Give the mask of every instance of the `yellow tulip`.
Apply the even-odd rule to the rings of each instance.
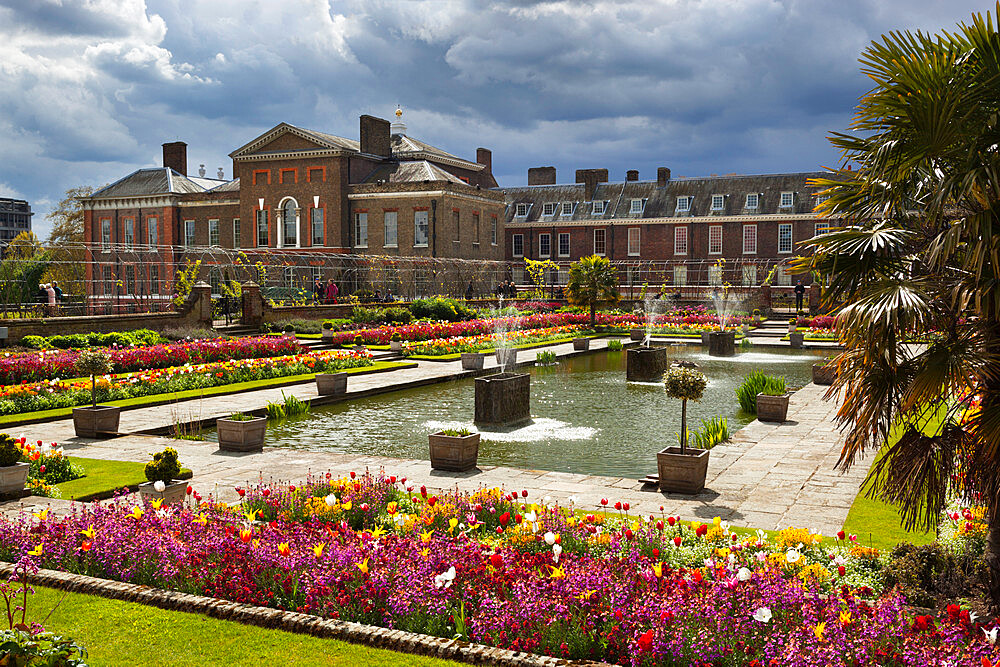
[[[141,519],[143,512],[142,508],[135,506],[132,511],[131,514],[127,515],[137,520]]]
[[[656,563],[652,567],[654,575],[658,578],[662,578],[663,566],[663,562]]]
[[[368,558],[366,558],[363,562],[359,563],[354,563],[362,573],[366,575],[369,573]]]
[[[286,542],[284,542],[279,544],[277,548],[280,555],[288,557],[291,554],[290,545]]]
[[[451,532],[457,527],[459,522],[457,518],[452,518],[450,519],[449,520],[449,532]]]
[[[721,525],[721,517],[717,516],[713,518],[713,523],[716,527]]]
[[[850,624],[852,619],[851,614],[849,610],[842,610],[839,615],[839,621],[841,625],[845,626]]]
[[[93,526],[93,524],[90,524],[89,528],[79,533],[88,539],[93,539],[96,533],[96,531]]]
[[[245,520],[249,523],[253,523],[256,519],[258,511],[252,511],[244,515]]]
[[[163,502],[163,498],[159,498],[152,501],[151,502],[152,507],[155,509],[160,509],[161,506]]]
[[[345,511],[349,511],[352,507],[352,503],[353,502],[349,501],[348,502],[342,503],[342,509]]]
[[[552,566],[551,577],[555,579],[561,578],[565,578],[565,572],[563,568]]]
[[[43,551],[43,546],[40,542],[35,548],[27,552],[30,556],[40,556]]]
[[[386,534],[388,532],[381,527],[382,526],[377,526],[371,533],[372,539],[377,539]]]
[[[421,550],[421,555],[423,558],[427,558],[429,555],[429,551],[428,549],[425,549]]]
[[[49,512],[49,507],[45,507],[41,512],[34,512],[33,515],[41,521],[45,521],[47,519]]]
[[[434,531],[430,530],[431,531],[422,532],[420,538],[421,536],[421,542],[425,544],[429,543],[432,535]]]
[[[207,524],[208,520],[207,516],[204,514],[199,514],[193,521],[200,524],[204,526],[205,525]]]
[[[313,546],[313,550],[314,554],[317,558],[321,557],[326,543],[320,543]]]
[[[823,640],[823,631],[824,633],[826,622],[821,622],[814,627],[813,632],[816,638],[821,641]]]

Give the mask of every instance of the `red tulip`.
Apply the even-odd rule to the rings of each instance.
[[[842,541],[844,540],[846,536],[845,531],[841,530],[837,532],[837,538]]]
[[[293,493],[295,492],[295,487],[294,485],[290,485],[289,487],[289,491]]]
[[[516,513],[514,519],[516,524],[520,524],[523,520],[522,514]]]
[[[237,487],[236,490],[241,499],[242,498],[244,497],[246,492],[244,488]]]
[[[652,550],[652,554],[654,558],[659,558],[660,552],[658,548],[653,548]]]
[[[432,508],[437,501],[437,499],[435,496],[431,496],[427,501],[429,506]]]
[[[503,532],[503,527],[501,526],[497,526],[496,530],[497,534],[502,534]]]
[[[193,487],[189,485],[188,485],[186,489],[186,494],[188,495],[192,495],[193,491]],[[242,497],[242,492],[241,495]]]
[[[264,497],[268,497],[270,494],[270,490],[269,488],[265,488],[262,490],[262,494]]]
[[[676,521],[675,517],[671,516],[669,517],[668,517],[667,521],[670,526],[674,526],[676,522]]]
[[[624,502],[626,503],[623,503],[623,509],[627,512],[630,508],[630,506],[628,502]]]
[[[426,486],[422,485],[420,488],[420,492],[423,497],[427,497],[427,491]]]
[[[657,520],[656,523],[656,528],[661,531],[664,530],[664,525],[662,520]]]
[[[709,527],[705,524],[700,524],[696,530],[696,535],[700,537],[706,535]]]
[[[602,498],[600,501],[601,505],[606,506],[607,506],[609,502],[607,498]]]
[[[393,484],[393,486],[396,482],[396,477],[394,476],[390,476],[390,479],[389,477],[390,484]]]
[[[497,568],[501,567],[503,563],[503,559],[502,555],[498,553],[495,553],[490,556],[490,563],[493,567]]]
[[[680,536],[675,536],[673,539],[674,544],[678,547],[680,547],[682,542],[682,537]]]
[[[651,629],[640,635],[637,642],[639,650],[643,652],[651,652],[653,648],[653,630]]]
[[[521,495],[526,498],[528,495],[528,491],[526,490],[522,490]]]
[[[626,529],[625,532],[625,537],[629,540],[633,539],[634,534],[632,530],[630,529]]]
[[[620,511],[622,509],[622,505],[620,501],[619,501],[614,504],[615,509]]]
[[[355,479],[356,477],[356,473],[353,471],[351,471],[350,474],[351,479]]]
[[[841,565],[839,566],[838,567],[838,575],[841,577],[845,576],[846,572],[846,570],[845,566]]]

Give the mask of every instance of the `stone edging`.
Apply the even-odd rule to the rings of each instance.
[[[292,612],[165,590],[139,585],[52,570],[41,569],[30,577],[30,583],[57,589],[148,605],[168,610],[200,613],[210,617],[266,628],[311,635],[405,653],[415,654],[473,664],[495,665],[502,667],[551,667],[573,665],[596,667],[612,667],[606,663],[571,661],[415,633],[320,617],[315,615]],[[0,576],[6,577],[14,572],[14,564],[0,562]]]

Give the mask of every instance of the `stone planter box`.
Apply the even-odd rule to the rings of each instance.
[[[18,462],[10,466],[0,467],[0,496],[19,495],[24,491],[28,474],[30,468],[30,464],[25,462]]]
[[[516,366],[518,350],[515,348],[497,348],[495,352],[497,363],[505,370],[513,369]]]
[[[340,372],[338,373],[321,373],[316,375],[317,390],[319,395],[344,395],[346,392],[348,377],[347,373]]]
[[[478,450],[481,437],[480,433],[471,433],[465,436],[452,436],[439,432],[429,435],[430,460],[432,469],[460,472],[476,468],[478,457]]]
[[[803,348],[804,344],[804,333],[800,332],[790,333],[789,336],[790,347],[795,349],[799,349]]]
[[[627,381],[640,382],[655,382],[661,380],[667,368],[667,356],[665,347],[639,347],[626,350],[626,373]]]
[[[475,415],[474,419],[477,424],[492,426],[508,426],[530,421],[530,374],[502,373],[475,379]]]
[[[789,334],[795,333],[797,329],[797,323],[790,322],[789,324],[788,331]]]
[[[486,356],[486,353],[470,352],[461,353],[461,364],[463,370],[483,370]]]
[[[581,337],[573,339],[573,347],[575,351],[584,351],[589,350],[590,344],[590,338]]]
[[[355,345],[354,348],[355,351],[363,352],[367,349],[365,345],[361,344],[363,345]]]
[[[326,343],[332,342],[334,332],[332,329],[328,330],[329,329],[323,329],[321,333],[321,340]]]
[[[155,490],[154,486],[155,482],[147,482],[139,484],[139,491],[142,496],[150,500],[154,500],[161,499],[164,504],[173,504],[183,502],[188,484],[186,480],[172,480],[166,484],[164,491],[160,492]]]
[[[115,406],[106,406],[100,405],[95,407],[88,406],[72,408],[73,420],[75,432],[78,437],[95,438],[118,434],[121,407]]]
[[[394,341],[390,340],[390,351],[395,352],[402,352],[402,341]]]
[[[244,452],[261,450],[263,446],[266,431],[267,419],[263,417],[242,421],[236,421],[229,418],[221,418],[216,420],[217,430],[220,449],[224,451]]]
[[[757,417],[759,421],[778,422],[784,422],[786,418],[790,394],[787,393],[779,396],[760,394],[757,395]]]
[[[645,329],[639,328],[631,328],[630,331],[630,340],[636,342],[640,342],[644,340],[646,333]]]
[[[670,446],[657,453],[658,484],[661,491],[678,493],[693,494],[701,492],[705,485],[710,454],[709,450],[688,447],[685,454],[681,454],[681,448],[677,446]]]
[[[814,384],[827,386],[832,385],[836,377],[836,366],[831,363],[825,362],[818,362],[812,365],[812,380]]]
[[[709,355],[714,356],[735,356],[735,332],[731,331],[714,331],[709,333]]]

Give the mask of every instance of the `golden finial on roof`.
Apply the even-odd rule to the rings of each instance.
[[[397,106],[397,108],[395,112],[395,114],[397,118],[401,118],[401,117],[403,113],[400,107]]]

